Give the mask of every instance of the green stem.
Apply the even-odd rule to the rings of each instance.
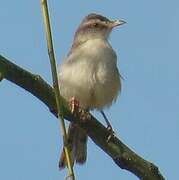
[[[48,5],[46,0],[43,0],[41,1],[42,5],[43,15],[45,27],[46,33],[47,42],[49,58],[50,59],[51,69],[52,73],[53,85],[55,92],[55,96],[57,108],[57,116],[60,120],[62,136],[63,136],[64,150],[67,163],[68,171],[68,177],[72,177],[73,180],[75,180],[75,178],[73,168],[73,164],[72,166],[70,155],[67,144],[67,136],[64,119],[63,110],[63,106],[61,102],[59,86],[58,80],[58,76],[57,72],[55,56],[53,46],[52,36],[50,22],[48,10]]]

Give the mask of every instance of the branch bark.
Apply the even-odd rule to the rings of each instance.
[[[164,178],[159,171],[158,167],[152,163],[144,159],[138,155],[128,147],[120,140],[116,137],[112,137],[109,142],[106,141],[109,134],[108,130],[93,116],[90,113],[82,111],[82,110],[78,113],[74,115],[70,112],[68,107],[68,103],[62,98],[63,104],[63,110],[65,119],[69,121],[73,121],[86,131],[88,135],[94,142],[97,145],[107,153],[120,168],[128,170],[134,174],[142,180],[164,180]],[[52,87],[42,79],[39,75],[35,75],[25,70],[11,62],[4,57],[0,55],[0,75],[1,77],[10,81],[23,88],[32,94],[44,103],[56,117],[56,108],[55,97],[54,92]],[[90,117],[90,121],[84,121],[84,115]]]

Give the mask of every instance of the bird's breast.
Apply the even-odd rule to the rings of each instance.
[[[68,61],[62,65],[61,72],[61,90],[62,94],[67,98],[74,96],[79,100],[83,107],[93,109],[102,109],[107,106],[110,106],[117,97],[118,93],[120,90],[120,79],[118,70],[116,65],[116,61],[117,57],[114,51],[108,43],[107,41],[98,39],[94,40],[89,40],[73,53],[70,56]]]
[[[83,54],[88,57],[93,61],[102,61],[106,63],[109,61],[113,61],[110,63],[116,63],[116,58],[117,60],[116,54],[115,52],[107,41],[102,39],[92,39],[94,40],[89,40],[82,45],[80,49],[82,55]]]
[[[84,46],[89,54],[89,58],[91,56],[89,59],[90,62],[94,64],[95,70],[93,79],[92,83],[93,91],[93,106],[98,109],[101,109],[112,104],[112,102],[116,100],[118,94],[121,88],[120,78],[116,62],[117,61],[117,57],[115,52],[107,41],[96,39],[97,40],[92,40],[86,43],[86,45]]]

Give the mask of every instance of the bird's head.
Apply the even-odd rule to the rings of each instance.
[[[120,26],[126,22],[122,20],[110,20],[107,18],[101,15],[92,13],[92,14],[87,15],[82,21],[75,34],[75,40],[79,41],[80,42],[84,42],[90,39],[108,39],[109,35],[114,27]]]

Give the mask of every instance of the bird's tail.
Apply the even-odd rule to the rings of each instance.
[[[82,129],[75,124],[74,123],[70,123],[68,130],[68,145],[71,156],[71,160],[73,165],[76,161],[76,163],[83,164],[86,162],[87,156],[87,136],[83,129]],[[61,154],[61,155],[59,163],[59,168],[61,169],[65,168],[66,164],[66,160],[64,150],[63,151]]]

